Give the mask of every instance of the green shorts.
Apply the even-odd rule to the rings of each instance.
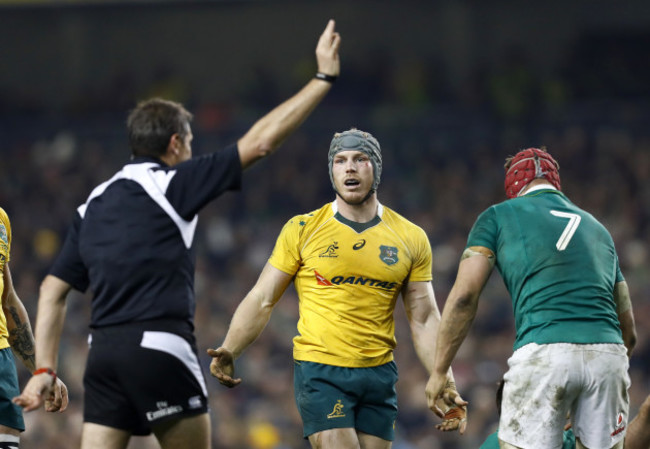
[[[397,398],[395,386],[398,379],[398,372],[395,362],[390,362],[379,366],[366,368],[349,368],[295,360],[294,365],[294,388],[296,403],[303,422],[303,435],[306,439],[310,435],[320,431],[336,428],[351,428],[390,441],[394,440],[394,428],[397,415]]]
[[[13,354],[10,348],[0,349],[0,424],[17,430],[24,431],[25,427],[21,408],[12,402],[12,398],[20,394],[15,363]]]

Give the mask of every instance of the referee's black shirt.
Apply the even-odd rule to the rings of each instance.
[[[122,168],[114,177],[95,188],[84,205],[79,207],[61,252],[49,272],[84,293],[89,287],[93,294],[90,327],[94,328],[130,322],[163,319],[185,319],[192,327],[195,308],[194,287],[194,256],[193,241],[199,210],[226,190],[238,190],[241,184],[242,170],[236,144],[221,151],[189,160],[171,167],[154,158],[136,158]]]

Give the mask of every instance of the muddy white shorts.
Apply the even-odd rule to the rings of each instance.
[[[629,363],[624,345],[614,344],[582,344],[556,343],[543,345],[529,344],[517,349],[508,361],[509,369],[504,378],[503,400],[499,426],[499,439],[524,449],[558,449],[562,447],[562,433],[569,412],[575,435],[590,449],[609,449],[624,437],[628,419],[630,379],[628,373]]]

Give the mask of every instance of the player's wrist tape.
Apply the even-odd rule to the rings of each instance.
[[[44,373],[48,373],[51,377],[52,375],[53,383],[56,382],[57,376],[56,372],[53,370],[49,368],[40,368],[35,370],[32,374],[34,375],[38,375]]]
[[[315,78],[331,83],[334,83],[337,79],[338,77],[333,75],[329,75],[321,72],[317,72],[315,76]]]

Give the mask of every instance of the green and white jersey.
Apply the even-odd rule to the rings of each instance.
[[[519,197],[491,206],[479,216],[469,235],[467,246],[483,246],[493,251],[496,256],[496,265],[511,296],[514,312],[516,331],[515,350],[526,344],[571,343],[583,344],[606,343],[623,343],[613,295],[614,284],[623,280],[612,237],[602,224],[591,215],[573,204],[565,195],[548,185]]]

